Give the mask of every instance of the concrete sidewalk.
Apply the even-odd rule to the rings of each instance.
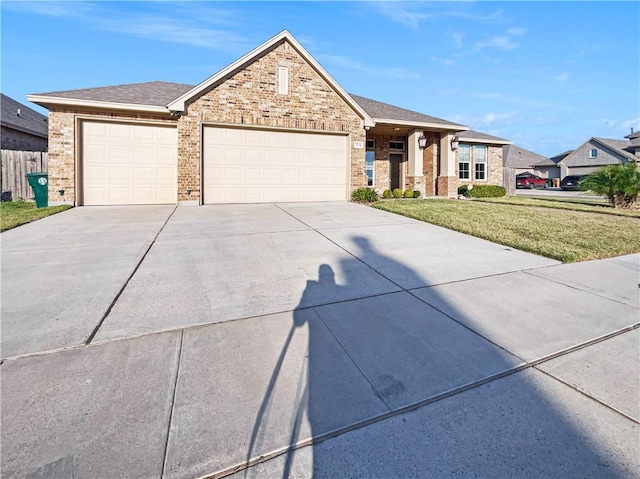
[[[378,210],[347,203],[182,207],[78,208],[2,234],[2,391],[2,477],[203,477],[236,473],[245,477],[559,477],[640,477],[639,255],[567,265]],[[36,282],[34,270],[40,269],[48,280]]]

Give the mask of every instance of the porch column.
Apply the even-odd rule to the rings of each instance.
[[[456,154],[451,148],[451,141],[454,135],[451,133],[447,133],[446,135],[442,135],[440,142],[440,147],[439,168],[440,174],[437,181],[438,196],[444,196],[453,197],[457,196],[458,180],[456,173]]]
[[[415,130],[408,135],[408,165],[407,182],[411,189],[419,190],[422,195],[425,195],[424,184],[423,161],[423,151],[419,148],[418,139],[422,134],[422,130]]]

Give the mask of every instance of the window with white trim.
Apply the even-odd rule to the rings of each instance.
[[[459,175],[459,179],[465,180],[469,180],[470,178],[471,149],[470,145],[464,144],[459,144],[458,151]]]
[[[590,152],[589,158],[597,158],[598,149],[591,149]]]
[[[405,147],[405,143],[402,141],[390,141],[389,144],[389,150],[404,151]]]
[[[483,145],[475,145],[474,148],[474,160],[475,180],[487,180],[487,147]]]
[[[278,66],[277,74],[277,90],[279,94],[287,95],[289,88],[289,70],[287,66]]]
[[[375,164],[375,151],[366,151],[365,156],[365,172],[367,176],[367,182],[368,186],[372,187],[374,186]]]

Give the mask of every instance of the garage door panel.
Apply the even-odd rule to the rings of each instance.
[[[177,199],[177,131],[175,127],[165,127],[152,125],[85,121],[82,125],[82,161],[84,204],[89,205],[118,204],[154,204],[175,203]]]

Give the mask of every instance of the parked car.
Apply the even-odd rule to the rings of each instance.
[[[567,175],[562,179],[561,184],[561,190],[580,190],[580,185],[582,181],[587,175]]]
[[[526,172],[516,175],[516,188],[531,188],[529,189],[538,188],[546,188],[548,185],[548,180],[531,173]]]

